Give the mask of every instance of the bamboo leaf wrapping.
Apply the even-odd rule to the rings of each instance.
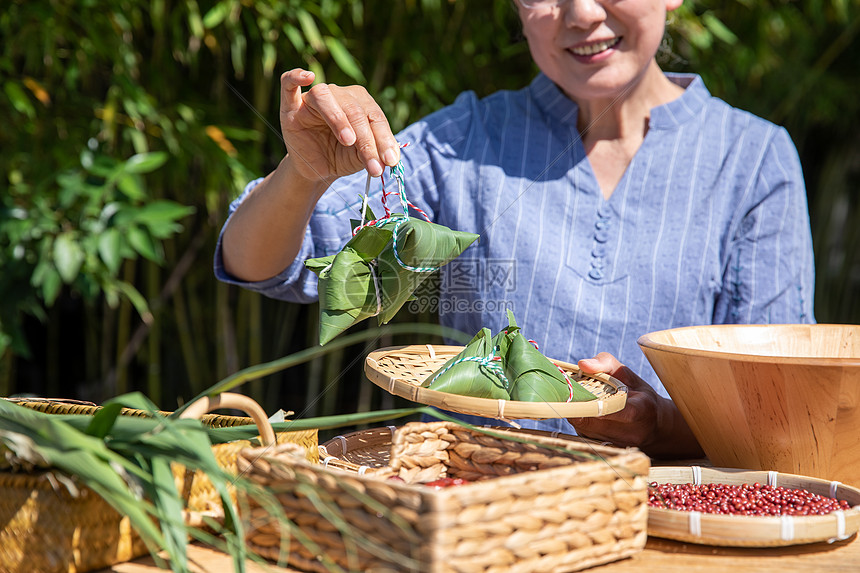
[[[466,346],[458,355],[454,357],[427,379],[424,384],[429,389],[474,397],[511,400],[505,383],[498,374],[482,362],[462,360],[466,358],[484,359],[494,355],[494,343],[490,330],[484,327]],[[502,363],[497,362],[499,369]]]
[[[304,265],[319,276],[320,328],[320,344],[323,345],[351,326],[376,314],[378,307],[375,282],[379,281],[378,274],[375,280],[371,266],[391,239],[392,233],[389,229],[374,227],[364,227],[335,255],[327,257],[307,260]]]
[[[437,268],[446,264],[458,256],[478,238],[477,234],[455,231],[444,226],[413,218],[405,218],[397,231],[397,253],[404,264],[414,268]],[[418,287],[431,276],[432,272],[414,272],[403,267],[396,259],[393,241],[388,244],[379,257],[379,263],[383,308],[379,316],[379,324],[384,324],[390,321],[401,307],[407,302]]]
[[[511,399],[519,401],[544,402],[568,402],[572,385],[573,395],[571,401],[588,401],[597,398],[573,379],[570,386],[561,371],[529,341],[524,337],[516,323],[513,313],[508,310],[509,326],[501,331],[496,337],[496,344],[499,348],[506,374],[510,381]]]
[[[461,254],[479,235],[455,231],[443,226],[400,215],[393,215],[383,225],[362,227],[354,237],[334,256],[306,260],[305,265],[319,276],[320,318],[320,344],[324,345],[349,327],[372,316],[378,316],[379,325],[389,322],[431,273],[407,269],[414,268],[434,269],[447,263]]]

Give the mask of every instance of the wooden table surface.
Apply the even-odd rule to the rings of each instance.
[[[754,573],[831,572],[835,573],[860,571],[860,537],[856,534],[847,540],[830,544],[819,543],[778,548],[728,548],[682,543],[650,537],[645,549],[632,557],[589,569],[595,573]],[[190,548],[189,555],[194,562],[191,568],[192,573],[228,573],[232,571],[232,563],[228,556],[205,547],[195,545]],[[151,558],[142,558],[133,562],[116,565],[99,573],[153,573],[157,570]],[[287,573],[293,570],[254,563],[248,563],[247,573]]]

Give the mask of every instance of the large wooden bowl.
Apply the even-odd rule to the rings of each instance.
[[[715,325],[672,329],[641,336],[638,343],[696,436],[712,464],[716,466],[777,471],[839,481],[860,488],[860,325]]]

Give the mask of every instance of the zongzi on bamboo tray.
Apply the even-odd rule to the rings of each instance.
[[[509,325],[492,338],[489,329],[483,328],[459,354],[446,363],[421,385],[429,389],[479,398],[490,398],[531,402],[581,402],[595,400],[596,396],[576,381],[572,380],[566,372],[552,362],[539,351],[536,342],[525,339],[512,313],[509,309],[508,314]]]
[[[488,329],[482,329],[465,347],[422,345],[386,348],[370,353],[366,359],[365,372],[370,380],[391,393],[413,401],[450,411],[502,419],[538,419],[599,416],[620,411],[626,403],[627,389],[620,381],[601,373],[590,375],[582,373],[576,365],[550,360],[522,335],[510,313],[509,326],[493,337]]]

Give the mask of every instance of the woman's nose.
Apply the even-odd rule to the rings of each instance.
[[[601,2],[594,0],[567,0],[559,3],[559,7],[561,11],[566,25],[574,27],[578,27],[587,29],[598,23],[602,22],[606,17],[606,11]]]

